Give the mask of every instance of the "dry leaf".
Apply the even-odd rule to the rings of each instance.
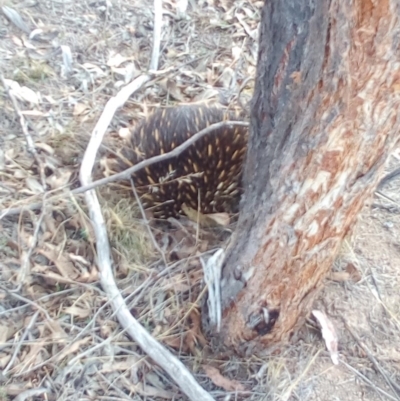
[[[182,210],[191,221],[198,222],[200,226],[206,227],[227,226],[229,223],[229,215],[226,213],[202,214],[196,210],[190,207],[185,204],[182,205]]]
[[[4,320],[0,326],[0,344],[4,344],[11,338],[23,327],[23,323],[21,319],[18,323],[16,322],[10,321],[6,323],[5,324]]]
[[[1,354],[0,352],[0,369],[4,369],[8,364],[11,359],[12,354]]]
[[[12,8],[7,6],[2,6],[2,10],[4,14],[13,24],[24,32],[28,34],[29,34],[30,30],[28,26],[17,11]]]
[[[217,368],[209,365],[203,365],[203,368],[206,374],[211,380],[214,384],[222,388],[227,391],[231,392],[238,391],[245,391],[246,389],[240,382],[224,377]]]
[[[35,29],[30,33],[29,38],[30,40],[34,40],[42,42],[50,42],[56,38],[59,34],[59,33],[56,29],[50,28],[44,29],[39,28]]]
[[[186,17],[186,13],[188,4],[188,0],[178,0],[176,4],[176,8],[177,16],[178,18],[182,18]]]
[[[68,335],[63,329],[60,322],[55,320],[49,320],[51,321],[46,320],[45,323],[46,327],[51,331],[51,335],[52,339],[67,339]]]
[[[32,298],[32,299],[36,300],[44,296],[50,295],[49,294],[49,292],[43,286],[36,284],[31,284],[33,285],[29,285],[27,292],[29,293]]]
[[[81,347],[81,346],[91,342],[92,340],[92,336],[88,336],[80,340],[74,342],[66,346],[62,351],[55,359],[56,363],[61,361],[68,355],[73,354],[78,351]]]
[[[38,110],[28,110],[24,111],[21,111],[21,114],[25,115],[23,116],[36,117],[48,117],[48,113],[44,113]]]
[[[218,81],[221,83],[224,88],[230,88],[234,85],[235,81],[235,75],[236,75],[233,69],[228,67],[226,68],[225,68]]]
[[[120,128],[118,132],[119,137],[123,139],[128,138],[130,134],[130,129],[128,128]]]
[[[19,37],[13,36],[12,37],[12,41],[17,47],[21,47],[23,46],[23,42],[22,41]]]
[[[361,275],[359,271],[355,266],[353,263],[348,263],[346,267],[346,272],[349,273],[353,282],[357,282],[361,280]]]
[[[90,107],[86,104],[80,103],[76,103],[74,107],[73,115],[76,116],[82,115],[85,114],[90,111]]]
[[[11,384],[6,384],[3,388],[7,395],[15,397],[22,393],[26,390],[26,383],[9,383]]]
[[[3,80],[5,81],[10,91],[17,99],[38,105],[39,103],[39,98],[37,94],[32,90],[25,86],[21,87],[19,83],[15,81],[7,79]]]
[[[234,59],[234,60],[238,60],[240,57],[242,53],[242,49],[240,47],[236,46],[235,45],[232,49],[232,55]]]
[[[166,390],[156,388],[146,383],[145,385],[140,382],[130,387],[136,392],[143,396],[148,397],[154,398],[158,397],[166,399],[171,399],[175,398],[173,393]]]
[[[199,94],[194,97],[193,102],[199,102],[204,100],[208,100],[213,98],[218,97],[219,93],[216,89],[209,88],[205,90],[200,92]]]
[[[79,263],[87,267],[91,266],[90,265],[90,262],[82,257],[83,256],[72,254],[74,253],[69,253],[68,255],[71,260],[77,263]]]
[[[196,346],[198,343],[203,347],[207,345],[207,341],[204,336],[201,330],[201,320],[200,315],[197,310],[193,310],[190,314],[191,322],[191,328],[185,333],[184,343],[187,349],[189,349],[194,355],[196,351]]]
[[[106,362],[99,371],[102,373],[106,373],[118,371],[126,371],[132,369],[133,369],[137,370],[142,364],[143,366],[144,361],[138,357],[132,355],[130,356],[129,356],[125,359],[121,361]]]
[[[165,290],[169,290],[173,289],[175,293],[176,292],[185,292],[190,290],[191,286],[186,277],[187,276],[181,275],[176,275],[170,278],[164,278],[163,283],[163,287]]]
[[[182,94],[181,89],[177,86],[176,82],[170,79],[167,79],[165,85],[166,88],[170,95],[171,95],[177,100],[183,102],[185,101],[184,97]]]
[[[67,76],[73,71],[73,62],[72,55],[70,47],[65,45],[61,45],[62,54],[63,62],[62,71],[62,75]]]
[[[85,309],[80,308],[75,306],[71,307],[68,307],[64,309],[64,313],[84,319],[90,316],[91,315],[91,311],[89,308]]]
[[[125,57],[118,53],[114,55],[113,55],[109,58],[107,62],[107,66],[112,67],[118,67],[125,62],[129,60],[129,58]]]
[[[107,321],[105,322],[103,321],[100,325],[99,323],[100,331],[100,335],[105,338],[112,336],[115,336],[116,325],[117,324],[111,321]]]
[[[46,183],[52,188],[50,189],[56,189],[64,187],[69,183],[72,173],[68,168],[59,168],[59,169],[55,171],[55,173],[51,175],[46,179]]]
[[[73,263],[62,253],[54,246],[50,244],[46,244],[44,249],[39,249],[38,252],[39,253],[47,258],[54,263],[61,275],[69,280],[76,280],[79,276],[79,271],[75,267]],[[49,272],[46,272],[46,276]]]
[[[347,272],[341,271],[339,272],[331,272],[329,276],[329,280],[330,279],[337,282],[341,282],[348,281],[350,278],[350,274]]]
[[[52,215],[52,214],[49,213],[45,215],[43,219],[43,228],[45,231],[45,233],[49,233],[52,236],[56,234],[59,229],[59,227],[57,227],[56,223]],[[62,226],[61,229],[61,234],[64,235],[65,235],[65,233]],[[44,239],[41,240],[44,241]]]
[[[99,272],[96,267],[92,266],[90,270],[88,271],[86,270],[82,271],[79,277],[79,282],[87,283],[91,283],[99,281]]]
[[[182,341],[181,335],[175,335],[173,336],[169,336],[163,339],[162,342],[172,348],[181,352],[185,352],[185,353],[189,351],[189,348],[187,348],[187,344],[183,344]]]
[[[54,98],[50,95],[43,95],[43,97],[46,101],[52,105],[58,104],[57,103],[55,99],[54,101]]]
[[[319,323],[321,327],[321,331],[326,345],[331,357],[332,362],[337,366],[339,362],[338,349],[338,340],[336,332],[333,324],[326,315],[323,311],[313,310],[312,313]]]
[[[44,192],[43,186],[40,184],[38,180],[32,177],[28,177],[27,179],[26,177],[26,186],[35,194],[39,194]]]
[[[48,266],[43,266],[37,264],[33,266],[32,271],[34,273],[38,273],[43,275],[43,279],[47,282],[45,283],[51,283],[52,285],[61,284],[71,284],[75,282],[73,281],[75,280],[64,277],[61,275],[57,273],[50,271],[49,270]]]
[[[26,178],[28,174],[23,170],[16,170],[14,173],[14,177],[18,179],[22,179]]]
[[[82,66],[90,73],[95,76],[98,77],[102,77],[106,75],[106,74],[101,68],[96,65],[89,63],[84,63]]]
[[[40,149],[51,155],[54,155],[55,152],[53,148],[49,145],[45,143],[41,142],[36,142],[35,145],[36,148],[39,149]]]
[[[37,342],[32,341],[28,348],[29,352],[25,354],[21,352],[19,363],[15,364],[13,368],[13,373],[18,374],[26,370],[26,366],[32,366],[40,363],[44,361],[45,356],[47,354],[44,350],[45,343],[41,341]]]
[[[209,223],[211,226],[211,221],[215,222],[214,226],[220,226],[225,227],[229,225],[230,221],[230,217],[228,213],[212,213],[214,214],[209,214],[207,215],[210,220]]]

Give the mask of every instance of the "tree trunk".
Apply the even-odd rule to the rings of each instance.
[[[262,15],[256,85],[252,107],[250,140],[244,176],[245,193],[235,238],[227,253],[223,269],[222,292],[223,310],[221,338],[226,345],[236,347],[239,352],[253,352],[287,341],[304,321],[330,269],[341,241],[353,224],[366,199],[372,195],[384,163],[398,138],[400,101],[400,65],[398,60],[400,35],[400,0],[296,0],[267,0]]]

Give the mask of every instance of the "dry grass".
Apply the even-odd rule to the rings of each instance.
[[[229,353],[214,354],[202,332],[200,310],[204,293],[198,256],[218,245],[218,232],[198,231],[195,225],[174,225],[172,229],[152,227],[159,249],[154,244],[134,202],[122,189],[107,187],[98,189],[113,251],[115,276],[132,313],[160,341],[170,348],[191,370],[202,385],[218,400],[357,400],[398,399],[400,356],[398,344],[400,326],[399,271],[400,253],[399,180],[394,180],[381,190],[395,202],[376,197],[365,209],[351,237],[346,242],[334,268],[345,281],[329,281],[315,306],[327,313],[338,331],[342,365],[333,366],[314,321],[304,327],[295,343],[267,359],[241,358]],[[121,330],[98,283],[93,236],[81,198],[64,193],[55,203],[45,202],[44,213],[28,211],[0,220],[0,357],[0,400],[8,400],[31,389],[38,391],[32,399],[83,400],[184,400],[177,387]],[[112,3],[86,0],[79,2],[38,2],[30,6],[11,1],[0,3],[16,9],[31,28],[39,28],[36,39],[30,39],[0,14],[0,68],[5,78],[26,86],[40,95],[37,105],[19,100],[45,170],[47,190],[57,191],[69,181],[76,182],[76,173],[90,133],[106,102],[124,83],[146,70],[151,50],[152,26],[152,2],[145,0]],[[260,1],[214,2],[199,1],[189,8],[189,19],[175,19],[174,2],[164,2],[165,10],[160,68],[182,67],[166,78],[154,80],[134,96],[118,114],[109,130],[102,156],[107,148],[117,150],[123,143],[121,136],[152,108],[162,104],[211,98],[230,104],[246,78],[254,76],[257,45],[254,34],[259,18]],[[43,187],[33,157],[28,152],[18,119],[5,92],[0,88],[0,208],[25,205],[42,199]],[[65,74],[60,46],[69,46],[73,57],[73,72]],[[251,87],[242,93],[245,104],[251,94]],[[400,160],[394,156],[388,169],[394,169]]]

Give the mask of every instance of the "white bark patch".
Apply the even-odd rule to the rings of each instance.
[[[298,203],[294,203],[296,204],[291,205],[288,209],[283,215],[282,217],[285,222],[290,224],[291,223],[292,223],[299,209],[300,205]]]
[[[332,174],[330,172],[324,171],[320,171],[317,175],[313,182],[310,189],[317,193],[321,188],[323,192],[327,192],[328,190],[328,185],[327,185],[330,179]]]
[[[335,183],[326,194],[325,196],[320,196],[320,200],[318,201],[310,208],[307,211],[303,216],[301,216],[294,226],[295,230],[304,231],[309,234],[306,236],[311,236],[310,232],[314,232],[316,234],[315,230],[316,226],[310,227],[314,222],[314,218],[317,213],[321,211],[328,210],[330,214],[334,213],[333,206],[339,197],[343,195],[346,190],[346,185],[348,181],[349,176],[349,172],[343,171],[338,177]],[[317,227],[321,226],[317,223],[316,223]],[[340,213],[337,214],[340,216]]]
[[[320,227],[317,221],[314,220],[309,227],[305,232],[305,234],[307,237],[311,237],[315,236],[318,232]]]
[[[254,272],[256,269],[256,267],[255,266],[251,266],[247,271],[243,273],[242,277],[243,277],[245,281],[247,281],[253,276]]]

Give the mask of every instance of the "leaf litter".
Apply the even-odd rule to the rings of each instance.
[[[51,8],[40,2],[26,6],[12,2],[2,8],[1,70],[17,99],[45,173],[44,189],[37,164],[27,149],[19,121],[8,97],[2,87],[0,101],[0,209],[25,206],[42,200],[45,189],[59,195],[56,201],[45,202],[46,215],[27,209],[18,215],[0,219],[0,368],[7,371],[0,384],[0,394],[7,398],[32,395],[37,399],[185,399],[170,379],[120,330],[98,281],[93,235],[81,196],[73,196],[64,188],[78,185],[76,173],[91,131],[107,100],[122,86],[147,69],[152,43],[152,1],[135,0],[126,4],[88,1],[53,4]],[[355,229],[338,258],[329,281],[315,307],[326,315],[338,336],[338,352],[360,375],[341,365],[333,366],[317,327],[312,322],[301,330],[299,340],[276,355],[241,358],[228,352],[215,354],[202,330],[200,311],[204,295],[202,272],[198,256],[226,242],[231,227],[225,215],[204,218],[202,229],[192,222],[173,222],[171,228],[151,226],[159,248],[155,248],[137,207],[120,182],[98,189],[112,248],[118,285],[132,313],[155,337],[173,350],[216,399],[271,400],[283,399],[375,400],[381,388],[390,394],[390,387],[342,323],[341,316],[364,340],[376,359],[394,379],[399,379],[400,357],[395,346],[399,331],[399,278],[398,215],[389,215],[381,204],[372,209],[367,205]],[[133,126],[158,105],[212,99],[228,104],[238,101],[237,94],[248,77],[254,77],[256,69],[257,35],[262,1],[200,1],[195,3],[180,1],[164,1],[163,34],[160,67],[183,66],[165,79],[155,80],[137,93],[114,118],[99,158],[99,170],[105,172],[108,149],[118,152]],[[247,104],[251,97],[253,81],[241,91],[241,102]],[[399,180],[387,185],[386,191],[395,199]],[[22,282],[20,272],[26,257],[28,265]],[[339,382],[348,382],[345,390]],[[390,169],[398,160],[394,157]]]

